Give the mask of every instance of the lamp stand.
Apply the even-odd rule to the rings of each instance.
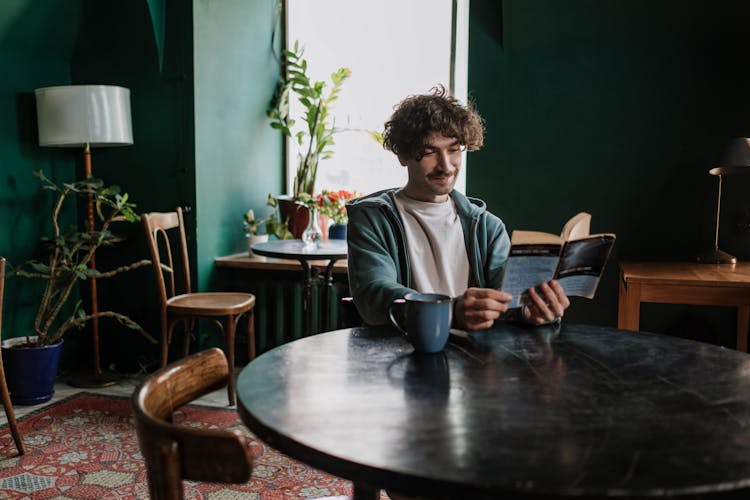
[[[103,372],[101,366],[99,344],[99,323],[96,314],[98,313],[97,280],[92,275],[89,279],[90,285],[90,311],[95,316],[91,319],[93,350],[93,371],[81,371],[73,373],[69,381],[71,386],[82,388],[93,388],[110,386],[116,384],[119,379],[117,375],[110,372]],[[90,194],[87,199],[87,220],[90,234],[95,231],[94,202],[93,196]],[[84,149],[85,177],[88,181],[92,176],[90,144],[86,143]],[[96,269],[95,254],[92,254],[89,263],[89,269]]]
[[[717,248],[715,248],[702,253],[695,258],[698,263],[713,264],[733,264],[737,263],[737,258],[734,256]]]
[[[734,264],[738,261],[736,257],[728,253],[723,251],[718,248],[719,227],[722,186],[722,174],[717,175],[719,179],[718,188],[717,205],[715,227],[715,231],[714,248],[700,254],[696,258],[697,263],[713,264]]]

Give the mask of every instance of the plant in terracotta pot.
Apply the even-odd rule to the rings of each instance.
[[[144,335],[150,342],[157,343],[154,339],[129,317],[114,311],[87,312],[82,306],[80,300],[70,304],[77,296],[77,284],[90,278],[104,279],[126,271],[151,264],[149,260],[142,260],[108,271],[100,271],[90,265],[98,247],[113,244],[117,238],[110,230],[112,225],[119,222],[139,222],[138,216],[134,211],[135,205],[129,202],[127,194],[121,194],[118,186],[105,186],[101,180],[93,178],[59,185],[48,178],[39,170],[33,174],[40,179],[43,189],[53,192],[56,197],[51,214],[52,236],[42,238],[45,257],[41,260],[30,260],[12,269],[11,275],[41,280],[44,284],[34,322],[32,333],[3,342],[3,354],[9,385],[14,381],[25,383],[32,379],[40,378],[39,374],[46,368],[52,378],[44,382],[49,388],[39,388],[40,393],[29,396],[21,394],[26,387],[16,387],[10,390],[18,404],[36,404],[51,399],[59,352],[65,334],[71,330],[83,328],[88,321],[94,318],[111,318]],[[66,201],[74,203],[78,197],[93,196],[98,227],[94,230],[73,228],[61,229],[59,219],[61,211]],[[9,362],[17,351],[27,355],[33,350],[57,351],[57,355],[43,358],[46,366],[30,366],[30,375],[12,376],[13,367],[18,364],[25,365],[29,361]]]
[[[293,184],[293,191],[288,199],[279,197],[284,204],[296,209],[295,202],[304,193],[310,196],[314,194],[319,162],[333,156],[334,135],[337,131],[334,118],[330,113],[334,102],[338,99],[342,84],[351,74],[351,70],[343,66],[330,75],[330,89],[324,81],[311,81],[308,75],[308,64],[304,56],[304,49],[300,47],[299,42],[295,42],[293,49],[284,51],[283,65],[285,70],[276,90],[275,96],[267,113],[271,121],[270,126],[279,130],[287,137],[293,137],[298,147],[298,162]],[[299,222],[282,208],[282,221],[289,217],[290,228],[297,238],[307,224],[307,215]],[[295,126],[297,120],[290,116],[290,99],[293,94],[303,109],[299,118],[303,126]]]

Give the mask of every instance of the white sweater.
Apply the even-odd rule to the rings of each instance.
[[[395,195],[396,205],[404,223],[414,288],[423,293],[438,293],[455,297],[464,293],[468,287],[469,264],[463,231],[454,203],[450,197],[443,203],[424,202],[408,198],[400,189]]]

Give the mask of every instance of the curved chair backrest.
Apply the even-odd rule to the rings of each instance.
[[[151,499],[183,499],[182,479],[200,481],[228,483],[243,483],[249,481],[252,470],[252,454],[249,438],[238,431],[193,428],[172,424],[172,415],[176,409],[202,396],[227,385],[229,374],[226,357],[220,349],[212,348],[181,359],[152,374],[135,390],[131,401],[135,417],[139,444],[146,463]]]
[[[154,269],[160,301],[164,309],[168,299],[180,293],[192,293],[186,236],[182,209],[178,207],[175,212],[159,213],[160,212],[145,213],[141,215],[146,235],[146,240]],[[176,274],[183,282],[182,288],[178,288]],[[174,238],[170,239],[170,233],[176,233]],[[174,251],[180,251],[177,256]]]

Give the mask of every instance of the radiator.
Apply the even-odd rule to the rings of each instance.
[[[236,280],[232,289],[250,292],[256,296],[255,318],[256,354],[261,353],[290,341],[304,337],[305,332],[304,323],[305,314],[303,308],[304,286],[298,275],[292,273],[293,277],[279,276],[256,278],[245,282],[238,288]],[[312,292],[313,322],[313,334],[330,329],[338,329],[339,301],[341,297],[348,295],[348,283],[340,277],[336,277],[333,284],[329,307],[332,326],[328,329],[323,323],[325,318],[320,318],[321,304],[323,297],[323,285],[314,286]],[[236,343],[237,363],[243,363],[247,361],[246,337],[243,333],[245,325],[241,322],[238,329]]]

